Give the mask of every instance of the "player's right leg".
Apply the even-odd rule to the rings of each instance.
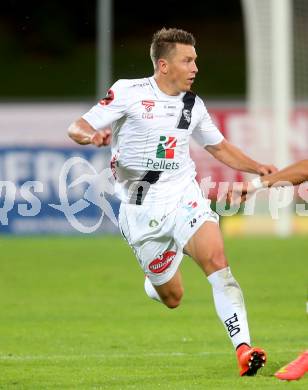
[[[157,286],[153,286],[158,294],[162,303],[164,303],[167,307],[172,309],[178,307],[181,301],[183,294],[183,288],[181,274],[179,270],[177,270],[173,277],[167,282],[161,285]],[[149,278],[147,278],[149,283],[151,283]]]
[[[169,308],[176,308],[180,303],[183,293],[183,289],[181,275],[178,269],[183,257],[183,249],[178,247],[170,233],[173,227],[173,223],[174,219],[173,215],[174,211],[164,210],[163,206],[155,210],[155,207],[131,205],[121,205],[119,217],[119,224],[122,234],[133,250],[140,265],[146,277],[145,278],[144,286],[146,294],[153,299],[162,302]]]
[[[160,241],[153,240],[147,242],[142,245],[142,248],[137,247],[135,251],[137,257],[145,275],[145,279],[144,286],[146,294],[153,299],[162,302],[169,308],[175,308],[179,306],[183,293],[183,288],[181,274],[178,268],[183,257],[182,251],[177,249],[176,245],[171,240],[171,249],[166,248]]]

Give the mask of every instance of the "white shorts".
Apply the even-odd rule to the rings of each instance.
[[[119,216],[119,227],[124,237],[132,248],[146,276],[148,276],[153,285],[161,285],[169,281],[174,275],[179,266],[183,256],[183,249],[189,240],[204,222],[209,221],[219,223],[219,217],[210,207],[210,201],[204,198],[200,189],[196,181],[193,181],[187,188],[183,196],[178,203],[165,205],[136,205],[124,203],[121,204]]]

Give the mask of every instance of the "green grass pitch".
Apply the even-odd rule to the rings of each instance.
[[[132,252],[124,241],[117,237],[83,237],[66,238],[0,238],[0,254],[0,389],[182,389],[307,389],[308,375],[298,382],[284,383],[273,377],[274,372],[308,346],[308,321],[305,306],[308,284],[308,238],[273,239],[239,238],[226,240],[226,250],[232,269],[244,292],[248,312],[253,344],[265,348],[268,353],[268,365],[254,378],[239,378],[233,348],[214,310],[210,288],[206,279],[196,265],[188,258],[183,259],[182,266],[185,293],[182,305],[173,311],[147,298],[143,290],[143,275]]]

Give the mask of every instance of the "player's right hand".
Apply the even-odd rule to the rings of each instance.
[[[112,129],[106,129],[98,131],[97,131],[92,135],[91,140],[91,144],[92,144],[98,147],[111,145],[110,144],[111,142],[111,135],[112,137],[111,130]]]

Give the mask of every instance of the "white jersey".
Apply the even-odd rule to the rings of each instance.
[[[196,177],[195,166],[189,155],[189,139],[191,135],[202,146],[218,144],[223,140],[223,136],[213,123],[202,100],[192,92],[182,93],[176,96],[170,96],[160,91],[154,77],[140,79],[118,80],[109,90],[107,96],[82,117],[96,130],[111,126],[112,130],[112,155],[111,166],[114,171],[117,182],[117,193],[123,202],[135,204],[167,203],[175,201],[182,197],[186,187]]]

